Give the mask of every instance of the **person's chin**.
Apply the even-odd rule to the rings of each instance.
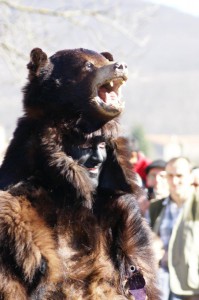
[[[99,172],[99,168],[88,168],[89,176],[94,187],[96,188],[98,185]]]
[[[179,190],[175,190],[174,194],[176,197],[180,197],[180,198],[184,196],[184,191]]]
[[[98,184],[98,175],[97,177],[95,176],[90,176],[90,179],[92,183],[93,188],[97,188]]]

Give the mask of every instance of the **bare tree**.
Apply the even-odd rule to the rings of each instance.
[[[80,47],[80,46],[99,49],[107,49],[124,56],[129,53],[134,53],[142,51],[145,47],[149,40],[148,36],[142,34],[140,31],[144,23],[148,22],[153,15],[156,8],[150,5],[146,5],[139,7],[139,2],[134,0],[114,0],[116,1],[107,0],[101,1],[100,4],[95,1],[73,1],[72,5],[69,1],[60,0],[51,2],[35,0],[33,5],[31,0],[0,0],[0,57],[7,65],[12,75],[17,78],[20,84],[23,77],[21,71],[27,62],[29,51],[36,46],[44,47],[45,50],[52,52],[62,48]]]

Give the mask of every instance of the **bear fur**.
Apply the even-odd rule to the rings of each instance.
[[[89,180],[86,171],[66,155],[68,142],[70,145],[86,142],[92,135],[101,134],[107,137],[116,136],[117,132],[117,121],[112,119],[121,113],[123,106],[120,95],[120,87],[127,79],[127,68],[125,64],[117,63],[112,62],[113,58],[111,54],[105,52],[101,54],[88,50],[82,49],[68,50],[60,51],[48,59],[46,54],[41,49],[37,48],[32,50],[31,55],[31,61],[27,66],[29,70],[29,82],[24,89],[24,107],[25,115],[20,119],[12,142],[9,147],[3,164],[0,171],[0,188],[4,189],[11,184],[16,183],[31,176],[40,177],[43,185],[52,188],[54,185],[63,187],[67,177],[67,183],[71,177],[71,184],[74,188],[78,196],[85,200],[85,205],[90,205],[92,189],[89,185]],[[106,98],[105,93],[113,91],[117,95],[117,99],[113,102]],[[78,178],[72,178],[77,175]],[[13,166],[13,159],[15,162]]]
[[[84,49],[63,50],[58,52],[49,58],[40,48],[32,49],[30,62],[27,66],[29,70],[28,82],[24,89],[24,116],[20,119],[0,169],[0,249],[0,299],[10,300],[16,299],[71,300],[135,299],[129,292],[129,279],[133,278],[132,266],[136,267],[144,278],[146,295],[148,300],[159,300],[159,293],[156,285],[155,270],[155,262],[151,245],[151,231],[140,214],[136,199],[140,192],[130,166],[127,140],[118,136],[118,117],[123,109],[123,103],[121,99],[121,86],[127,79],[127,66],[123,63],[114,62],[112,55],[108,52],[100,53]],[[89,143],[98,136],[102,136],[106,143],[107,157],[100,175],[98,188],[94,192],[87,170],[70,156],[71,147]]]

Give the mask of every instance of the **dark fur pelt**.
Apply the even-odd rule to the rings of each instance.
[[[97,109],[93,105],[95,98],[99,98],[97,92],[93,92],[94,87],[99,90],[98,85],[109,80],[117,80],[118,76],[126,81],[126,70],[119,69],[115,63],[109,63],[114,58],[108,53],[99,54],[85,49],[80,49],[60,51],[48,59],[46,54],[41,49],[37,48],[32,50],[31,55],[31,61],[27,66],[29,70],[29,82],[24,88],[24,98],[23,102],[25,114],[19,121],[12,141],[9,146],[4,160],[0,170],[0,188],[5,190],[9,186],[27,178],[33,176],[40,179],[43,186],[50,189],[55,186],[62,188],[65,184],[70,185],[72,189],[76,191],[76,196],[82,200],[86,206],[91,206],[92,191],[92,187],[89,183],[87,172],[67,155],[68,148],[72,145],[77,145],[82,144],[96,135],[103,135],[106,140],[118,136],[118,126],[116,117],[120,112],[120,108],[114,109],[112,112],[110,108]],[[86,63],[92,63],[92,70],[88,69]],[[119,89],[121,83],[116,83],[115,91]],[[73,180],[73,176],[78,176],[77,180]]]
[[[108,64],[108,70],[114,66],[114,70],[119,68],[109,62],[113,57],[106,53],[102,55],[86,50],[78,50],[69,73],[64,80],[69,81],[68,88],[60,88],[63,78],[56,75],[65,67],[63,62],[59,65],[59,59],[68,56],[68,52],[62,52],[48,60],[44,52],[35,49],[32,54],[32,59],[28,66],[30,83],[26,86],[24,102],[25,114],[19,122],[0,171],[0,182],[2,190],[0,196],[0,300],[23,300],[27,299],[38,300],[78,300],[133,299],[129,292],[128,280],[132,265],[139,269],[146,282],[145,288],[148,300],[159,300],[159,294],[156,286],[155,263],[151,246],[151,231],[139,212],[136,199],[141,191],[136,184],[129,162],[129,154],[127,150],[127,139],[117,138],[117,122],[109,112],[100,110],[99,112],[83,99],[88,99],[92,89],[86,87],[92,78],[96,78],[99,66],[102,75]],[[87,171],[69,156],[71,145],[81,145],[99,134],[104,136],[107,147],[107,157],[101,172],[97,191],[93,191]],[[78,56],[80,63],[85,57],[94,63],[95,68],[91,73],[80,78],[71,74]],[[71,94],[66,102],[61,98],[66,94]],[[69,51],[69,58],[73,57],[74,51]],[[103,88],[111,89],[106,83]],[[117,79],[113,85],[119,85]],[[119,114],[114,110],[115,117]]]

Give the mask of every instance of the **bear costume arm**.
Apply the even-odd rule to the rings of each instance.
[[[110,140],[108,157],[101,174],[99,191],[101,196],[96,203],[96,211],[104,227],[104,231],[108,229],[108,245],[112,239],[112,241],[110,250],[116,267],[119,271],[120,277],[120,285],[119,289],[122,289],[127,296],[129,292],[129,286],[128,282],[125,284],[127,277],[132,275],[131,267],[134,267],[139,270],[143,276],[146,283],[145,288],[148,299],[153,300],[159,300],[159,292],[156,286],[155,272],[156,266],[154,264],[155,260],[151,244],[151,230],[146,222],[141,216],[136,198],[142,193],[141,189],[136,185],[135,175],[129,162],[128,140],[124,138]]]
[[[156,282],[154,276],[157,265],[154,265],[155,259],[152,249],[151,241],[152,241],[151,231],[147,223],[141,216],[137,202],[132,195],[128,194],[118,198],[112,205],[112,209],[111,216],[117,216],[117,220],[115,220],[112,228],[114,236],[113,240],[114,240],[113,250],[117,249],[114,254],[117,262],[118,260],[118,267],[120,271],[120,279],[121,283],[125,281],[125,277],[127,278],[132,276],[131,269],[135,267],[143,276],[146,284],[145,286],[146,294],[150,300],[159,300],[159,292],[156,286]],[[127,284],[124,288],[126,293],[128,293],[129,285]]]
[[[3,278],[0,282],[0,292],[4,295],[10,294],[11,296],[5,299],[28,299],[19,295],[24,294],[26,289],[27,293],[34,285],[39,283],[43,276],[49,276],[52,282],[56,280],[59,276],[60,271],[60,267],[58,259],[54,250],[55,247],[51,232],[25,197],[13,197],[10,193],[1,191],[0,194],[0,256],[0,278]],[[13,284],[14,288],[9,291],[6,288]],[[51,274],[52,270],[56,273]],[[14,297],[15,293],[19,296]]]

